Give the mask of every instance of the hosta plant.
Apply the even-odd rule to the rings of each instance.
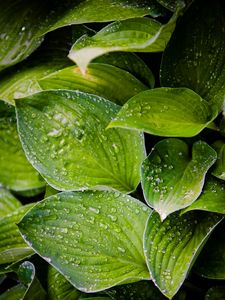
[[[152,300],[225,299],[225,128],[225,6],[224,1],[182,0],[118,1],[70,0],[64,1],[10,0],[0,2],[0,249],[0,299],[60,299],[64,300],[93,299],[97,300],[114,299]]]

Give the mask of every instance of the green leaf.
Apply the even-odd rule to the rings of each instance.
[[[26,158],[19,139],[17,131],[17,126],[15,112],[13,107],[9,107],[2,101],[0,101],[0,166],[1,164],[0,173],[0,183],[7,188],[17,191],[22,191],[37,188],[43,187],[45,184],[43,180],[40,176],[38,172],[33,168]]]
[[[215,150],[217,151],[218,157],[215,165],[213,169],[212,174],[213,175],[218,178],[224,180],[225,180],[225,144],[222,140],[218,140],[212,145]]]
[[[40,85],[43,90],[54,89],[61,89],[76,90],[101,96],[114,102],[118,104],[123,105],[128,99],[142,91],[146,90],[148,88],[132,75],[126,71],[116,67],[110,65],[99,63],[93,63],[89,65],[89,66],[85,74],[81,74],[79,67],[70,67],[56,72],[38,81]]]
[[[39,1],[9,0],[0,2],[0,28],[2,28],[0,35],[0,70],[13,65],[23,60],[33,52],[40,44],[43,40],[43,35],[47,32],[54,30],[58,28],[73,24],[79,24],[93,22],[106,22],[118,19],[123,19],[143,16],[149,14],[157,17],[162,11],[156,1],[152,0],[150,4],[140,1],[137,5],[136,1],[130,0],[125,2],[121,1],[105,0],[100,0],[96,6],[96,1],[92,0],[78,1],[55,1],[52,8],[52,1]]]
[[[20,207],[21,205],[20,201],[15,198],[9,191],[3,188],[0,188],[0,218],[1,218],[14,211]]]
[[[144,84],[150,88],[154,88],[155,82],[154,76],[152,72],[142,59],[140,57],[133,53],[127,52],[112,52],[96,58],[93,62],[98,63],[100,63],[109,64],[129,72],[142,82]]]
[[[21,236],[16,224],[17,224],[24,215],[34,204],[28,204],[30,205],[23,206],[18,209],[14,212],[1,219],[0,220],[0,264],[7,264],[18,261],[24,258],[33,254],[33,250],[26,244]]]
[[[224,280],[225,278],[225,267],[224,269],[225,261],[225,237],[224,233],[225,227],[225,223],[223,222],[218,227],[212,235],[206,244],[199,257],[198,258],[194,267],[194,271],[200,275],[202,277],[208,278],[211,279]]]
[[[177,7],[177,6],[183,4],[181,5],[185,6],[185,1],[181,0],[157,0],[157,2],[161,4],[163,6],[172,11],[175,11]]]
[[[225,298],[225,286],[216,286],[212,287],[208,290],[206,295],[205,300],[224,300]]]
[[[217,116],[217,111],[215,107],[210,107],[209,104],[194,92],[188,89],[182,88],[177,89],[173,88],[158,88],[155,89],[144,91],[130,99],[122,108],[114,120],[109,124],[108,128],[117,127],[130,128],[140,130],[154,135],[178,137],[190,137],[196,135],[210,123]]]
[[[16,101],[19,132],[25,152],[29,160],[32,164],[41,174],[52,187],[59,190],[77,190],[90,188],[99,189],[117,189],[124,192],[129,192],[135,189],[140,180],[140,166],[145,156],[143,135],[132,131],[118,129],[108,130],[104,129],[118,111],[119,107],[111,102],[97,96],[76,91],[61,91],[49,91],[38,93],[24,99],[20,99]]]
[[[211,177],[207,179],[202,193],[198,199],[188,207],[184,210],[183,209],[182,214],[192,210],[202,210],[212,212],[225,214],[225,183],[216,179],[212,177]]]
[[[183,216],[180,216],[176,213],[170,216],[162,223],[157,212],[152,212],[149,218],[146,226],[144,242],[144,249],[152,280],[164,295],[170,299],[175,295],[181,286],[198,254],[212,231],[222,219],[218,215],[207,213],[198,214],[191,212]]]
[[[133,198],[124,194],[118,192],[102,191],[87,191],[83,192],[62,192],[55,196],[52,196],[39,203],[31,210],[26,215],[19,224],[20,230],[27,242],[31,244],[33,249],[61,273],[78,289],[85,292],[96,292],[113,286],[118,284],[138,281],[142,279],[149,279],[149,273],[146,266],[143,250],[142,241],[145,226],[150,210],[145,205]]]
[[[1,74],[0,87],[0,98],[14,105],[14,98],[20,98],[32,94],[41,90],[37,80],[53,72],[61,69],[71,65],[71,64],[67,56],[70,46],[72,42],[73,30],[80,31],[80,35],[81,34],[87,33],[87,28],[80,26],[75,26],[71,27],[66,27],[49,34],[46,38],[44,42],[38,50],[34,53],[25,61],[13,67]]]
[[[17,285],[9,289],[1,295],[0,296],[0,300],[19,300],[23,299],[23,296],[26,291],[26,287],[22,284],[17,284]]]
[[[87,66],[93,59],[106,53],[118,51],[133,52],[159,52],[164,51],[165,47],[171,36],[176,25],[176,20],[180,13],[181,9],[180,7],[167,24],[163,25],[159,22],[153,19],[147,18],[134,18],[111,23],[99,31],[98,33],[91,37],[85,35],[78,39],[72,47],[68,57],[78,65],[82,73],[85,73]]]
[[[81,292],[76,289],[65,277],[54,268],[50,266],[48,270],[48,294],[49,300],[53,300],[57,299],[62,300],[76,300],[80,299]]]
[[[213,1],[209,1],[200,0],[194,2],[188,10],[177,27],[164,53],[161,69],[161,82],[162,86],[179,87],[187,87],[193,90],[206,100],[216,104],[219,109],[220,109],[225,97],[225,55],[224,51],[225,45],[224,33],[225,29],[225,4],[223,0]]]
[[[164,139],[156,144],[150,154],[145,160],[142,165],[142,185],[146,202],[160,214],[161,220],[163,220],[170,214],[193,203],[198,197],[202,190],[206,173],[216,160],[216,152],[203,141],[199,141],[193,144],[191,157],[190,157],[188,145],[183,141],[176,139]]]

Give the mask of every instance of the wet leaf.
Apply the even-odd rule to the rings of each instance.
[[[142,241],[145,226],[150,210],[145,205],[131,197],[118,192],[102,191],[86,191],[84,192],[62,192],[56,196],[52,196],[39,203],[31,210],[30,210],[19,224],[20,230],[27,242],[31,245],[33,249],[61,273],[78,289],[85,292],[96,292],[113,286],[118,284],[138,281],[142,279],[149,279],[149,273],[146,266],[143,250]]]
[[[95,0],[75,1],[55,1],[53,7],[51,1],[38,0],[31,1],[17,0],[19,1],[10,0],[8,1],[1,1],[0,6],[0,26],[2,29],[0,33],[0,70],[13,65],[23,60],[28,56],[40,45],[43,40],[43,35],[47,32],[54,30],[58,28],[73,24],[79,24],[93,22],[106,22],[118,19],[123,19],[143,16],[149,14],[156,16],[160,15],[162,11],[157,3],[152,0],[151,3],[139,2],[128,0],[124,5],[123,1],[103,0],[99,0],[97,5]]]
[[[205,300],[224,300],[225,298],[225,286],[216,286],[212,287],[208,290],[206,295]]]
[[[157,0],[157,2],[158,2],[162,5],[168,9],[172,11],[175,11],[178,5],[181,5],[181,2],[184,7],[185,5],[185,1],[181,0]]]
[[[163,136],[182,137],[190,137],[198,134],[202,130],[216,117],[217,113],[215,107],[210,107],[207,102],[194,92],[188,89],[182,88],[177,89],[169,88],[158,88],[155,89],[144,91],[133,97],[123,106],[114,120],[109,124],[108,128],[117,127],[136,129],[155,135]]]
[[[194,271],[200,275],[202,277],[213,279],[221,280],[225,279],[225,238],[224,232],[225,228],[225,223],[223,222],[218,227],[212,235],[206,244],[199,257],[198,258],[194,267]]]
[[[140,180],[140,166],[145,156],[143,135],[136,132],[122,129],[105,130],[107,125],[119,110],[119,107],[111,102],[97,96],[75,91],[49,91],[38,93],[23,99],[16,100],[19,131],[20,136],[24,149],[29,160],[32,164],[41,174],[52,187],[59,190],[76,190],[93,188],[96,189],[117,189],[124,192],[129,192],[135,189]]]
[[[225,214],[225,185],[223,182],[212,177],[206,179],[206,182],[202,192],[200,196],[197,200],[184,210],[183,209],[182,214],[192,210],[201,210],[218,213]]]
[[[70,67],[56,72],[38,81],[40,85],[43,90],[53,89],[57,89],[80,90],[80,91],[97,95],[104,97],[118,104],[123,105],[128,99],[142,91],[149,89],[132,75],[128,72],[114,66],[100,63],[91,63],[87,69],[85,74],[81,74],[79,67]]]
[[[106,53],[118,51],[133,52],[160,52],[164,50],[171,36],[176,25],[176,21],[181,11],[180,7],[167,24],[163,25],[159,22],[153,19],[147,18],[135,18],[118,21],[111,23],[99,31],[98,33],[91,37],[84,35],[74,43],[71,49],[68,57],[80,67],[82,73],[85,73],[87,66],[93,59]]]
[[[18,300],[22,299],[23,296],[26,291],[26,287],[22,284],[17,284],[17,285],[7,290],[7,291],[0,295],[0,300]]]
[[[221,217],[215,214],[205,213],[198,214],[195,212],[190,212],[184,216],[180,216],[176,213],[170,216],[162,223],[157,212],[152,212],[149,218],[146,226],[144,242],[144,249],[152,280],[164,295],[170,299],[175,295],[181,286],[205,242],[213,230],[221,220]]]
[[[27,159],[22,148],[17,131],[17,126],[15,112],[13,107],[7,105],[2,101],[0,101],[0,167],[0,183],[5,187],[12,190],[17,191],[23,191],[31,189],[43,187],[45,184],[44,180],[40,177],[39,173],[33,168]]]
[[[17,224],[24,215],[34,204],[28,204],[30,205],[23,206],[19,208],[14,212],[0,219],[0,265],[18,261],[32,254],[33,254],[33,250],[26,244],[21,236],[16,224]]]
[[[76,300],[80,299],[81,292],[76,289],[65,277],[54,268],[50,266],[48,270],[48,294],[49,300],[53,300],[57,299],[62,300]]]
[[[164,139],[156,144],[154,148],[150,154],[142,164],[142,185],[146,202],[160,214],[161,220],[164,220],[167,216],[173,212],[190,205],[197,199],[201,192],[203,187],[206,173],[216,160],[216,152],[203,141],[199,141],[193,144],[191,157],[190,157],[188,145],[183,141],[176,139]]]
[[[3,188],[0,188],[0,218],[4,217],[5,216],[10,213],[11,213],[20,207],[21,205],[20,201],[15,198],[9,191]]]
[[[208,1],[200,0],[193,3],[179,23],[164,53],[161,69],[161,82],[162,86],[179,87],[188,87],[196,92],[211,103],[215,103],[220,110],[225,96],[225,55],[224,51],[225,43],[224,35],[225,31],[225,4],[223,0],[213,1]]]
[[[213,145],[213,148],[217,151],[218,157],[218,158],[211,174],[220,179],[225,180],[225,144],[222,140],[218,140],[220,141],[216,141]]]

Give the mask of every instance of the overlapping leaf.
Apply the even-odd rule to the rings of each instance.
[[[142,92],[130,99],[122,108],[114,120],[109,124],[108,128],[117,127],[129,128],[136,129],[147,132],[151,134],[162,136],[185,137],[190,137],[196,135],[210,123],[217,116],[217,111],[215,107],[210,107],[209,104],[194,92],[188,89],[182,88],[175,89],[171,88],[158,88]]]
[[[19,208],[14,212],[1,219],[0,220],[0,265],[6,264],[18,261],[32,254],[33,254],[33,250],[26,244],[21,236],[19,231],[16,225],[24,215],[32,206],[34,204],[28,204],[30,205],[23,206]]]
[[[216,152],[204,142],[200,141],[193,144],[192,153],[190,158],[188,145],[183,141],[176,139],[164,139],[155,145],[154,149],[142,164],[142,184],[145,198],[149,205],[155,209],[159,213],[162,220],[163,220],[171,213],[192,204],[198,197],[202,190],[206,173],[208,170],[216,160]]]
[[[58,270],[76,287],[80,290],[86,292],[94,292],[102,290],[118,284],[138,281],[142,279],[149,279],[149,273],[147,269],[144,257],[142,241],[145,226],[150,210],[143,204],[135,199],[118,192],[96,191],[86,191],[84,192],[65,192],[61,193],[56,196],[52,196],[39,203],[31,210],[26,215],[19,224],[20,230],[26,240],[35,250],[40,255]]]
[[[208,1],[200,0],[193,3],[186,13],[177,27],[164,53],[161,71],[161,82],[162,86],[181,87],[187,87],[195,91],[205,99],[215,104],[220,108],[223,103],[225,94],[225,55],[224,51],[225,43],[224,35],[225,27],[225,6],[223,0],[213,1]]]
[[[217,151],[218,157],[218,158],[214,167],[212,174],[216,177],[220,179],[225,180],[225,143],[221,140],[217,141],[213,144],[214,149]]]
[[[211,177],[207,179],[202,192],[200,196],[197,200],[184,210],[183,209],[182,213],[193,210],[201,210],[218,213],[225,214],[225,185],[223,182],[212,177]]]
[[[159,52],[164,50],[172,34],[175,27],[177,18],[180,12],[180,8],[177,11],[168,23],[164,25],[154,19],[146,18],[134,18],[121,21],[117,21],[108,25],[102,29],[95,35],[91,37],[85,35],[75,42],[69,54],[69,58],[75,62],[84,74],[87,66],[93,59],[106,53],[117,51],[138,52]]]
[[[14,108],[10,106],[7,106],[4,102],[0,101],[0,163],[0,183],[4,186],[10,189],[17,191],[22,191],[37,188],[43,187],[45,184],[43,180],[40,176],[38,172],[33,168],[26,158],[19,139]]]
[[[101,189],[117,189],[124,192],[128,192],[135,189],[140,180],[140,166],[145,155],[143,135],[132,131],[117,129],[109,130],[105,130],[106,126],[119,110],[119,107],[111,102],[97,96],[75,91],[62,91],[49,91],[38,93],[26,98],[17,100],[16,102],[19,131],[23,146],[27,156],[33,166],[37,169],[50,185],[59,190],[77,190],[90,188]]]
[[[170,216],[162,223],[157,213],[153,212],[149,218],[146,226],[144,244],[145,254],[152,279],[156,285],[164,295],[170,299],[175,295],[181,286],[187,275],[200,250],[213,230],[221,220],[221,217],[215,214],[206,213],[198,214],[191,212],[181,217],[176,213]]]

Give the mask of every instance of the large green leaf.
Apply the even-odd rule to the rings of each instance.
[[[225,27],[225,3],[223,0],[211,1],[200,0],[194,2],[182,19],[175,31],[164,53],[161,71],[161,82],[162,86],[181,87],[187,87],[195,91],[205,99],[209,101],[217,104],[218,108],[222,105],[225,95],[225,51],[224,53],[225,41],[224,35]]]
[[[220,141],[216,141],[213,145],[213,148],[217,151],[218,157],[218,158],[215,165],[213,170],[212,173],[214,176],[220,179],[225,180],[225,144],[222,140],[218,140]]]
[[[160,14],[160,9],[156,1],[152,0],[149,4],[142,0],[137,2],[132,0],[126,1],[100,0],[96,6],[96,1],[92,0],[78,1],[68,0],[70,1],[55,1],[35,0],[31,1],[27,0],[9,0],[0,2],[0,26],[1,30],[0,35],[0,70],[1,70],[17,63],[25,58],[37,48],[43,40],[42,35],[48,32],[67,25],[94,22],[103,22],[134,17],[138,17],[149,14],[156,16]]]
[[[180,216],[176,213],[170,216],[162,223],[157,213],[153,212],[150,216],[147,223],[145,232],[144,249],[152,280],[164,295],[170,299],[175,295],[181,286],[198,254],[204,244],[212,231],[222,218],[217,215],[208,213],[197,214],[194,212],[190,212],[184,216]]]
[[[224,300],[225,298],[225,286],[216,286],[212,287],[208,290],[206,295],[205,300]]]
[[[130,98],[142,91],[149,89],[132,75],[128,72],[114,66],[100,63],[91,63],[87,69],[85,74],[81,74],[79,67],[70,67],[56,72],[38,81],[43,90],[54,89],[61,89],[78,90],[89,93],[101,96],[114,102],[122,105]]]
[[[0,188],[0,218],[1,218],[14,211],[20,207],[21,205],[20,201],[15,198],[9,191],[3,188]]]
[[[31,210],[26,215],[18,225],[23,236],[36,252],[63,274],[75,287],[84,292],[94,292],[102,290],[118,284],[138,281],[142,279],[149,279],[149,273],[145,261],[143,250],[143,235],[145,226],[150,210],[145,205],[131,197],[118,192],[102,191],[86,191],[84,192],[62,192],[55,196],[52,196],[39,203]]]
[[[7,290],[7,291],[0,295],[0,300],[19,300],[23,299],[23,296],[26,291],[26,287],[22,284],[17,284],[17,285]]]
[[[224,233],[225,229],[225,223],[223,222],[218,227],[212,235],[206,244],[197,261],[194,267],[194,271],[196,272],[203,277],[205,277],[211,279],[225,279],[225,237]]]
[[[188,145],[183,141],[176,139],[164,139],[155,145],[153,150],[143,163],[142,166],[142,184],[145,198],[148,204],[156,210],[160,215],[162,221],[171,213],[180,209],[188,206],[196,200],[202,191],[206,173],[208,170],[216,160],[216,152],[209,146],[205,142],[199,141],[193,144],[191,157],[190,157]]]
[[[63,300],[77,300],[80,298],[81,292],[76,289],[65,277],[54,268],[50,266],[48,270],[48,296],[50,300],[56,300],[54,299]]]
[[[159,52],[164,51],[166,45],[169,40],[176,25],[176,20],[180,13],[180,8],[178,10],[167,24],[163,25],[159,22],[153,19],[147,18],[134,18],[121,21],[117,21],[108,25],[99,31],[98,33],[91,37],[85,35],[78,39],[72,47],[68,57],[80,67],[82,73],[85,73],[87,66],[93,59],[106,53],[118,51],[135,52]]]
[[[37,169],[50,185],[59,190],[77,190],[90,188],[101,189],[117,189],[121,191],[128,192],[134,190],[140,181],[140,167],[145,155],[143,135],[136,132],[122,129],[105,130],[106,126],[119,110],[119,106],[111,102],[97,96],[76,91],[49,91],[38,93],[23,99],[16,100],[18,121],[20,137],[27,156],[33,166]]]
[[[33,254],[33,250],[26,244],[21,236],[19,231],[16,225],[24,215],[34,204],[28,204],[30,205],[23,206],[18,209],[14,212],[1,219],[0,220],[0,265],[18,261],[32,254]]]
[[[0,101],[0,167],[0,183],[4,186],[10,189],[17,191],[22,191],[42,187],[45,185],[39,174],[32,166],[28,161],[25,155],[23,150],[18,136],[17,129],[16,118],[14,108],[7,105],[2,101]]]
[[[202,210],[212,212],[225,214],[225,183],[212,177],[211,177],[207,179],[202,193],[198,199],[188,207],[184,210],[183,209],[182,213],[193,210]]]
[[[158,88],[142,92],[130,99],[122,108],[114,120],[109,124],[108,128],[116,127],[131,128],[147,132],[151,134],[162,136],[189,137],[196,135],[210,123],[217,116],[217,111],[215,107],[210,107],[209,104],[193,91],[183,88]]]

